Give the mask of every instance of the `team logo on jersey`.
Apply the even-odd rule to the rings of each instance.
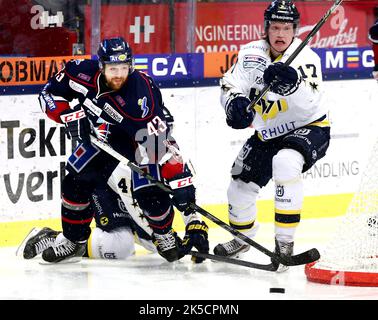
[[[284,186],[280,185],[277,185],[276,190],[276,196],[279,197],[283,197],[284,195]]]
[[[252,146],[251,146],[247,144],[245,144],[242,149],[239,153],[237,157],[239,159],[237,160],[242,160],[246,159],[246,158],[252,149]]]
[[[295,129],[294,134],[301,135],[307,135],[312,131],[309,129],[304,128],[300,129],[296,130]]]
[[[138,100],[138,104],[140,107],[142,111],[143,112],[141,117],[143,118],[147,115],[149,111],[149,107],[147,105],[147,97],[144,97]]]
[[[126,213],[128,212],[124,203],[121,199],[117,199],[119,209],[123,212]]]
[[[106,217],[101,217],[100,220],[100,224],[104,226],[108,224],[109,223],[109,219]]]
[[[264,122],[265,122],[270,119],[273,119],[277,117],[279,113],[283,113],[287,111],[288,109],[287,101],[284,99],[275,100],[275,101],[267,99],[266,95],[262,97],[262,99],[256,104],[255,105],[254,110],[259,114]],[[250,97],[251,95],[251,100],[256,97],[259,93],[258,89],[253,88],[252,87]]]

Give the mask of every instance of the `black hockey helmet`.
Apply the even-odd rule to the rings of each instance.
[[[378,19],[375,23],[369,30],[368,36],[371,41],[376,44],[378,44]]]
[[[283,0],[274,0],[268,7],[265,11],[264,16],[264,26],[266,31],[272,21],[282,22],[293,23],[295,29],[297,28],[300,19],[300,15],[294,3],[290,0],[287,1]]]
[[[120,63],[126,63],[130,64],[131,68],[131,73],[134,68],[134,60],[131,47],[129,45],[122,37],[111,38],[105,39],[101,42],[97,53],[100,67],[102,70],[105,64]]]

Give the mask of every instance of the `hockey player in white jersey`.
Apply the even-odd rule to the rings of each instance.
[[[320,59],[307,45],[288,67],[283,64],[302,41],[296,37],[300,15],[293,2],[279,0],[271,3],[265,11],[264,16],[265,34],[261,40],[248,43],[239,51],[237,63],[228,70],[221,80],[221,103],[225,110],[227,124],[234,129],[254,128],[254,133],[246,142],[234,162],[231,173],[232,179],[227,191],[229,206],[229,223],[233,227],[253,239],[259,226],[256,220],[256,201],[260,190],[273,178],[275,185],[275,252],[281,256],[293,254],[294,238],[295,231],[300,221],[304,193],[301,174],[309,169],[318,160],[324,156],[329,145],[330,130],[327,112],[322,101],[322,73]],[[218,244],[214,249],[214,254],[226,256],[236,256],[249,249],[249,245],[236,238],[226,243]],[[249,104],[265,85],[270,85],[270,89],[262,99],[249,109]],[[281,265],[276,265],[279,271],[286,269]]]

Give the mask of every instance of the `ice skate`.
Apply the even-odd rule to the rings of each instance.
[[[57,236],[60,233],[47,227],[41,229],[36,227],[32,229],[22,242],[18,248],[16,252],[17,257],[22,255],[24,259],[31,259],[40,254],[45,250],[53,245]]]
[[[275,254],[276,254],[282,257],[288,257],[292,256],[293,252],[294,242],[287,242],[279,241],[275,238]],[[272,264],[277,267],[277,272],[283,272],[289,269],[289,267],[281,264],[277,262],[272,259]]]
[[[86,241],[80,242],[73,242],[68,239],[64,237],[63,233],[61,233],[57,236],[54,245],[43,251],[42,256],[43,260],[50,263],[54,263],[63,262],[68,263],[80,261],[81,257],[85,254],[86,248]]]
[[[250,246],[246,244],[241,243],[235,239],[232,240],[225,243],[218,244],[213,250],[215,255],[224,256],[232,258],[237,258],[239,257],[241,253],[247,252],[250,248]]]
[[[156,247],[159,254],[167,260],[167,261],[172,262],[181,258],[179,255],[179,246],[181,241],[176,232],[175,233],[172,229],[167,232],[168,233],[162,234],[154,233],[152,237],[153,238],[153,242]]]

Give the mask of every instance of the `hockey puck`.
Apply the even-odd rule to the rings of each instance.
[[[285,288],[270,288],[269,292],[272,293],[285,293]]]

